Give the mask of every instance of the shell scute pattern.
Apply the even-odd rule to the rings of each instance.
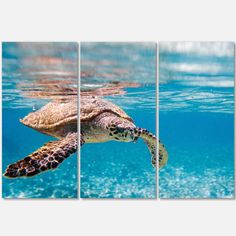
[[[52,128],[56,126],[59,126],[66,125],[71,122],[77,122],[77,114],[78,108],[77,103],[77,99],[73,99],[70,101],[63,102],[59,101],[54,101],[49,103],[40,109],[34,112],[28,114],[25,118],[21,120],[22,123],[33,128],[41,129],[48,128]]]
[[[114,104],[108,101],[102,99],[98,97],[86,96],[81,96],[80,103],[80,118],[82,122],[85,121],[89,121],[93,119],[95,117],[104,112],[110,112],[118,116],[119,117],[126,119],[132,122],[134,121],[120,108]]]

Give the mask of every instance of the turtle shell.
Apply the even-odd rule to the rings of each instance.
[[[34,128],[38,130],[51,129],[60,126],[64,126],[68,124],[75,123],[77,122],[77,111],[78,113],[77,99],[71,99],[73,100],[61,101],[54,101],[50,102],[40,109],[35,112],[29,113],[24,119],[20,120],[22,123],[32,128]]]
[[[80,118],[81,122],[88,121],[90,121],[95,117],[102,113],[107,112],[113,113],[119,117],[126,119],[132,122],[134,121],[122,110],[122,109],[110,102],[97,97],[89,96],[81,96],[80,103]]]

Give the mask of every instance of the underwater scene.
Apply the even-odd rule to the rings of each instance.
[[[113,105],[120,108],[132,119],[136,127],[146,129],[151,133],[149,137],[156,134],[156,43],[81,43],[80,49],[81,65],[81,79],[80,83],[81,89],[81,103],[80,107],[81,123],[81,137],[85,143],[81,146],[80,155],[80,194],[81,198],[116,198],[149,199],[156,198],[156,169],[152,164],[152,156],[148,147],[148,142],[145,135],[134,140],[130,139],[129,133],[121,138],[117,136],[122,129],[120,129],[106,136],[106,128],[111,120],[118,120],[118,125],[123,116],[118,113],[113,111]],[[85,122],[83,121],[92,111],[87,112],[85,117],[86,107],[86,103],[82,101],[86,96],[103,98],[102,102],[97,102],[98,110],[94,116]],[[153,146],[156,150],[156,138],[151,140]],[[132,126],[132,122],[128,120],[127,127]],[[103,115],[102,109],[106,112],[111,112]],[[106,108],[104,109],[102,104],[105,104]],[[127,122],[124,118],[122,122]]]
[[[234,198],[234,82],[234,43],[228,42],[162,42],[159,46],[159,121],[160,139],[164,143],[168,153],[168,162],[166,166],[159,171],[159,197],[168,199],[185,198],[209,198],[213,199]]]
[[[23,43],[3,42],[2,47],[2,149],[2,172],[4,176],[2,178],[2,194],[3,198],[76,198],[78,190],[77,154],[71,151],[67,141],[60,137],[59,132],[56,128],[60,127],[63,132],[67,132],[71,126],[66,126],[65,118],[62,110],[62,106],[72,99],[77,100],[78,66],[78,43]],[[60,101],[53,106],[45,109],[46,113],[38,110],[42,107],[53,101]],[[50,123],[55,130],[55,134],[52,130],[43,130],[43,125]],[[34,119],[22,119],[29,114],[36,111]],[[74,128],[77,133],[77,118],[74,124]],[[73,106],[77,114],[77,101]],[[69,154],[66,148],[73,153],[67,160]],[[65,121],[57,126],[55,124],[61,120]],[[48,144],[44,148],[40,148],[46,143]],[[39,126],[36,128],[32,128],[35,124]],[[64,140],[64,144],[60,141]]]
[[[80,43],[80,79],[79,83],[80,95],[80,148],[79,154],[80,167],[78,171],[77,147],[78,95],[78,43],[12,43],[4,42],[2,47],[2,198],[78,198],[78,172],[80,177],[80,198],[92,198],[155,199],[157,191],[159,197],[163,199],[209,198],[213,199],[234,198],[234,67],[234,43],[228,42],[161,42],[159,46],[159,77],[158,94],[156,82],[157,66],[156,43]],[[155,165],[158,154],[156,145],[157,133],[168,154],[168,160],[160,170],[157,183]],[[157,106],[159,110],[159,122],[157,118]],[[155,129],[158,121],[160,130]]]

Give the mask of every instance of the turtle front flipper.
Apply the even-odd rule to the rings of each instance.
[[[28,156],[21,160],[15,163],[8,166],[4,175],[6,177],[11,178],[26,177],[30,177],[36,175],[40,173],[48,170],[57,168],[60,163],[61,163],[68,157],[77,150],[77,133],[69,133],[67,136],[59,140],[54,141],[46,143],[40,148]]]
[[[159,141],[159,168],[161,168],[166,165],[166,164],[168,160],[168,154],[166,149],[163,144]]]
[[[143,138],[144,141],[147,145],[150,152],[152,156],[152,160],[151,160],[153,167],[156,167],[156,149],[157,147],[156,136],[151,133],[145,129],[139,128],[135,128],[135,135],[136,133],[139,137]],[[159,168],[161,168],[165,165],[166,165],[168,157],[166,149],[165,150],[164,145],[159,142]]]

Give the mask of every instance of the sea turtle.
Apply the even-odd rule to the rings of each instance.
[[[5,176],[10,178],[23,177],[30,177],[47,170],[54,169],[64,160],[77,150],[77,99],[71,99],[65,102],[59,101],[51,101],[39,110],[31,113],[21,120],[20,120],[23,124],[32,128],[42,133],[58,138],[59,140],[46,143],[39,149],[23,159],[13,164],[9,165],[4,175]],[[152,165],[156,167],[156,137],[145,129],[136,127],[133,121],[122,109],[110,102],[101,98],[93,96],[81,96],[80,103],[80,111],[81,133],[80,142],[81,146],[85,143],[105,142],[112,140],[126,142],[136,141],[140,137],[145,141],[152,155]],[[159,167],[165,166],[167,159],[167,153],[163,145],[159,141]]]

